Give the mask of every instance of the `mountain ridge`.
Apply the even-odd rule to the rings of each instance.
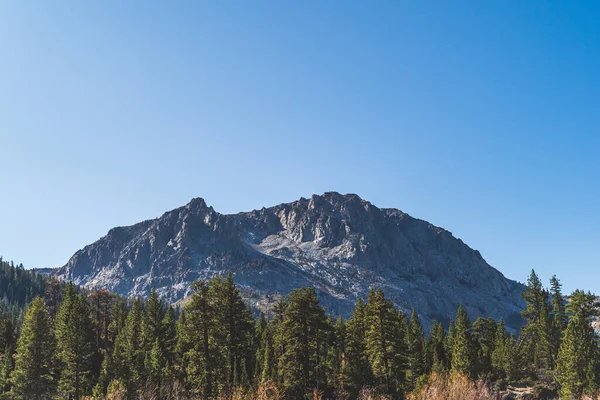
[[[233,214],[220,214],[198,196],[185,205],[166,212],[159,217],[128,226],[113,228],[103,237],[75,253],[67,263],[56,272],[57,276],[89,288],[103,287],[121,294],[146,296],[153,286],[167,301],[176,302],[189,295],[189,284],[196,279],[205,279],[232,271],[248,302],[255,308],[264,309],[274,301],[298,286],[313,286],[317,288],[321,300],[333,314],[348,315],[358,297],[365,297],[370,287],[381,287],[400,309],[410,311],[413,307],[422,315],[426,326],[436,319],[446,322],[453,316],[458,304],[463,304],[473,318],[480,315],[506,319],[509,326],[516,328],[518,324],[518,311],[522,304],[520,296],[522,285],[505,277],[486,262],[478,251],[472,249],[445,229],[409,215],[395,208],[379,208],[355,194],[325,193],[274,206]]]

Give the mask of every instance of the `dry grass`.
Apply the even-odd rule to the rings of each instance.
[[[378,393],[376,389],[371,387],[364,387],[360,392],[358,398],[358,400],[391,400],[391,396]]]
[[[441,374],[433,373],[429,378],[428,382],[418,391],[409,395],[407,400],[495,400],[499,398],[482,380],[473,381],[464,375],[454,374]]]

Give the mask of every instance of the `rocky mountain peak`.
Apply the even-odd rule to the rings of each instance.
[[[356,195],[328,192],[285,204],[232,215],[219,214],[201,198],[194,198],[186,205],[166,213],[159,218],[127,227],[114,228],[103,238],[79,251],[57,272],[57,276],[91,288],[102,287],[127,295],[147,295],[153,286],[168,301],[174,302],[188,296],[190,282],[232,271],[248,301],[256,308],[266,308],[270,302],[299,286],[313,286],[317,288],[321,300],[332,313],[347,316],[358,297],[365,297],[370,287],[381,287],[397,306],[408,311],[415,307],[428,327],[435,318],[446,322],[454,314],[459,304],[463,304],[472,317],[482,315],[505,319],[509,326],[518,324],[521,285],[507,279],[485,262],[481,255],[445,230],[395,209],[381,209]]]

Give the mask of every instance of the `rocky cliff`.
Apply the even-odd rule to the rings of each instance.
[[[154,286],[163,298],[173,303],[188,296],[190,282],[232,271],[246,298],[255,308],[267,308],[268,304],[297,287],[310,285],[317,288],[322,303],[334,314],[349,315],[357,298],[366,296],[370,287],[381,287],[397,306],[407,311],[415,308],[423,318],[426,328],[435,319],[446,321],[453,316],[459,304],[463,304],[472,318],[481,315],[505,319],[514,329],[519,323],[518,312],[523,303],[520,297],[522,285],[510,280],[486,263],[480,254],[445,230],[395,209],[381,209],[353,194],[331,192],[290,203],[232,215],[220,214],[199,198],[158,218],[130,226],[111,229],[107,235],[76,253],[56,274],[60,277],[90,288],[105,288],[126,295],[147,295]]]

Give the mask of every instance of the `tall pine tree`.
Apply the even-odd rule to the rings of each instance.
[[[58,310],[56,317],[55,329],[58,348],[58,358],[60,362],[60,369],[59,392],[67,399],[79,400],[91,390],[91,380],[92,358],[95,349],[94,345],[93,326],[89,314],[88,304],[82,294],[76,294],[74,284],[69,284],[65,290],[62,302]]]
[[[29,306],[26,311],[17,345],[15,360],[15,368],[11,375],[12,390],[11,397],[16,400],[47,400],[53,392],[55,387],[54,369],[55,365],[55,349],[56,345],[51,317],[41,297],[36,297]]]

